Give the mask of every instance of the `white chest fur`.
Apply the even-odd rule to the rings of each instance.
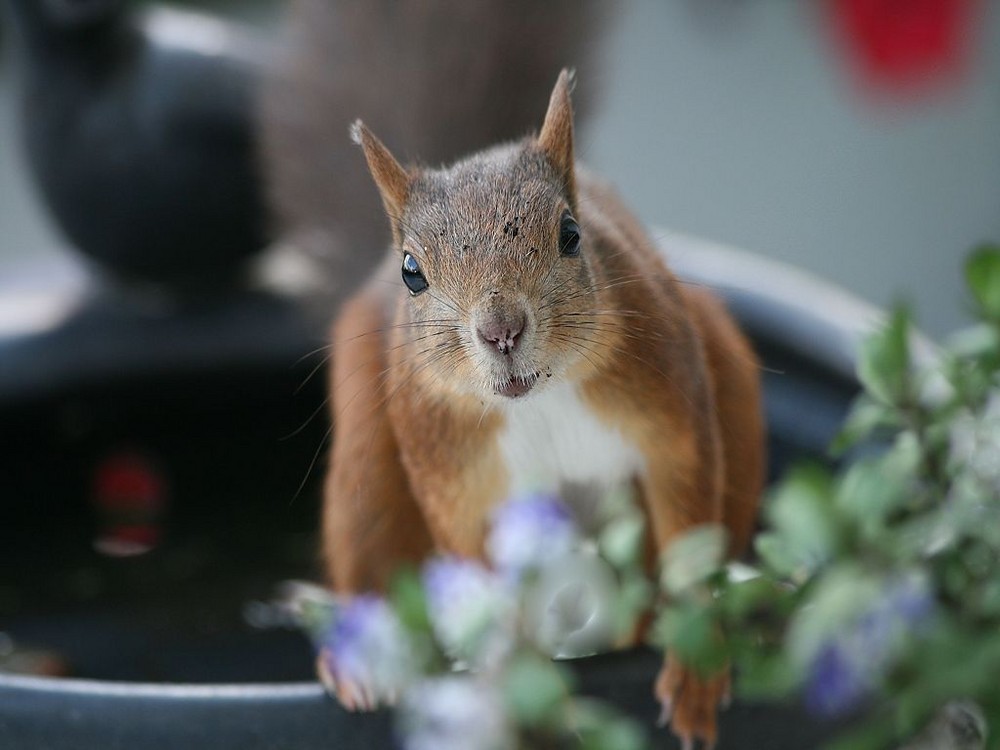
[[[506,421],[500,435],[500,444],[513,492],[541,489],[559,491],[564,494],[592,496],[628,482],[643,471],[643,459],[637,448],[628,441],[620,431],[601,422],[580,398],[574,383],[551,384],[540,392],[522,401],[512,402],[505,410]]]

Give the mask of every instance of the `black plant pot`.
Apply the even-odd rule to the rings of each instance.
[[[319,469],[311,464],[326,435],[322,376],[306,379],[318,359],[298,360],[323,342],[293,299],[250,294],[219,305],[156,316],[98,298],[86,299],[59,321],[0,321],[0,473],[5,479],[0,530],[0,632],[45,655],[72,679],[0,675],[0,747],[7,748],[297,748],[368,748],[393,746],[389,714],[349,715],[325,697],[311,676],[311,653],[304,638],[270,618],[264,602],[283,578],[313,576]],[[798,457],[824,458],[826,447],[855,392],[854,353],[861,332],[879,317],[878,311],[809,276],[751,255],[668,234],[662,242],[671,263],[687,282],[708,284],[724,295],[763,356],[772,478]],[[159,543],[145,555],[121,559],[99,554],[92,545],[109,524],[94,496],[94,468],[121,450],[141,453],[167,489],[151,523],[159,531]],[[737,704],[723,716],[720,747],[814,748],[832,729],[795,708]],[[576,661],[584,691],[607,697],[652,726],[656,711],[649,690],[658,665],[656,654],[641,650]]]

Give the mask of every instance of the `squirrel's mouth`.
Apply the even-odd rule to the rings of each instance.
[[[539,374],[537,372],[524,377],[515,377],[509,380],[499,384],[495,388],[495,394],[508,398],[519,398],[531,391],[537,381]]]

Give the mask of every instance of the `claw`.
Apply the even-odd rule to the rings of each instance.
[[[329,669],[328,662],[329,655],[327,649],[320,649],[316,662],[316,669],[317,675],[327,694],[335,697],[337,693],[337,686],[332,674]]]
[[[347,711],[375,711],[380,702],[373,686],[363,681],[337,680],[330,669],[328,649],[321,649],[316,662],[316,673],[327,694],[335,698]],[[398,698],[398,694],[394,693],[384,701],[390,705],[394,705]]]
[[[367,684],[363,684],[358,687],[363,697],[363,710],[368,711],[373,711],[375,708],[377,703],[375,695],[371,685]]]
[[[352,682],[348,682],[344,686],[347,696],[347,700],[342,700],[346,708],[352,711],[363,710],[365,705],[365,698],[362,686]]]

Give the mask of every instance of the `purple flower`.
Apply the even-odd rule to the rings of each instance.
[[[881,600],[859,617],[855,626],[852,639],[861,658],[867,662],[881,667],[894,658],[909,637],[923,629],[934,608],[934,603],[927,585],[923,579],[912,576],[902,576],[886,582],[883,586]]]
[[[362,595],[350,599],[337,613],[322,642],[322,651],[327,669],[339,688],[357,691],[378,701],[392,701],[409,681],[415,670],[414,653],[406,632],[392,608],[382,599],[373,595]]]
[[[857,659],[840,643],[835,641],[825,645],[818,653],[812,665],[805,696],[807,708],[815,714],[826,716],[839,716],[856,707],[871,689],[870,675],[858,668]]]
[[[855,618],[851,624],[825,643],[814,656],[809,672],[806,693],[807,706],[816,713],[829,716],[839,715],[855,707],[859,701],[874,689],[902,652],[909,639],[923,630],[934,611],[934,601],[926,581],[915,575],[897,577],[884,583],[880,598],[868,609]]]
[[[495,567],[505,575],[516,578],[528,571],[540,569],[550,562],[569,553],[578,542],[578,532],[576,524],[566,506],[554,495],[540,493],[513,499],[498,507],[492,516],[492,524],[486,543],[488,555]]]
[[[423,579],[428,601],[428,609],[435,635],[446,651],[457,658],[471,660],[480,667],[493,663],[506,652],[512,642],[515,619],[515,600],[506,583],[498,576],[477,562],[455,557],[441,557],[430,561],[424,566]]]
[[[505,750],[513,745],[513,733],[504,708],[502,697],[496,689],[480,680],[467,676],[446,676],[418,682],[404,694],[399,715],[399,729],[405,750]]]

